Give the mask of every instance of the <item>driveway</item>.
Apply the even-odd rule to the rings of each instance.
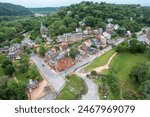
[[[53,90],[55,92],[59,93],[64,86],[65,84],[65,79],[57,74],[58,73],[53,72],[53,70],[51,70],[49,66],[45,63],[44,63],[43,59],[42,59],[36,55],[31,55],[31,58],[36,65],[39,70],[41,75],[47,80],[50,86]],[[45,66],[42,65],[43,63],[44,65]]]

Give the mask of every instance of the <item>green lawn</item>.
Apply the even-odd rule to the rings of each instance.
[[[83,93],[84,95],[86,91],[86,87],[84,82],[83,79],[82,79],[74,74],[72,76],[71,74],[68,78],[68,82],[64,88],[61,92],[59,96],[58,95],[58,100],[76,100],[80,98]]]
[[[144,54],[138,54],[124,53],[120,53],[116,55],[113,59],[110,65],[115,71],[116,72],[119,79],[119,81],[122,93],[122,96],[125,97],[131,92],[138,96],[139,94],[138,95],[137,83],[136,85],[133,79],[132,81],[129,77],[130,72],[135,65],[136,67],[137,63],[139,63],[144,62],[149,60],[147,56]],[[109,73],[107,72],[105,71],[105,73]]]
[[[97,57],[94,61],[94,62],[89,65],[84,69],[90,71],[91,71],[96,68],[104,65],[108,62],[109,58],[116,52],[113,50],[111,50],[109,51],[100,57]]]

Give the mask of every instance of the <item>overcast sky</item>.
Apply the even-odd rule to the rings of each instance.
[[[99,2],[104,1],[110,3],[125,4],[141,4],[143,6],[150,6],[150,0],[0,0],[0,2],[6,2],[15,4],[22,5],[26,7],[54,7],[63,6],[67,6],[74,3],[78,3],[82,1],[88,1]]]

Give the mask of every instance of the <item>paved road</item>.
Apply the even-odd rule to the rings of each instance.
[[[31,58],[38,68],[41,74],[48,82],[51,87],[54,91],[55,92],[59,93],[65,84],[65,79],[64,78],[60,76],[56,73],[51,70],[48,65],[44,63],[43,59],[42,59],[36,55],[31,55]],[[41,65],[43,64],[46,66]]]
[[[98,85],[96,83],[95,84],[93,80],[87,78],[86,77],[84,81],[86,82],[88,89],[88,90],[87,94],[82,96],[82,100],[100,100],[99,95],[98,89]]]
[[[98,86],[93,80],[86,77],[86,75],[89,73],[82,73],[81,70],[86,66],[88,66],[86,65],[82,67],[80,67],[77,71],[76,69],[75,73],[82,78],[85,82],[87,86],[88,91],[87,92],[84,96],[83,94],[81,99],[84,100],[99,100]]]

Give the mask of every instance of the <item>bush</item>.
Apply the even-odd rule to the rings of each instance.
[[[4,70],[5,75],[7,75],[12,76],[13,74],[14,72],[15,74],[15,69],[13,65],[9,65],[5,67]]]
[[[91,71],[91,75],[93,76],[98,75],[96,71]]]
[[[127,43],[124,42],[120,44],[115,48],[116,52],[124,52],[128,51],[128,47]]]
[[[115,73],[112,71],[108,74],[107,81],[109,86],[112,93],[113,94],[115,99],[121,99],[120,89],[119,82],[117,78]]]
[[[9,65],[12,65],[13,64],[12,61],[11,61],[7,59],[4,61],[3,62],[1,66],[3,68],[4,68]]]
[[[140,98],[134,91],[130,90],[129,91],[125,91],[125,93],[123,93],[123,99],[132,100],[136,100]]]

